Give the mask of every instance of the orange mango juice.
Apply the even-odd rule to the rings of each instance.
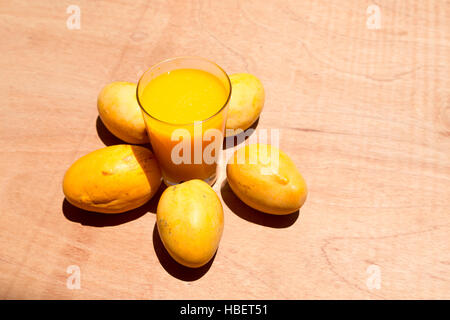
[[[141,106],[144,110],[144,116],[152,147],[160,165],[166,184],[172,184],[193,179],[200,179],[208,181],[215,178],[216,162],[210,159],[217,160],[219,150],[222,146],[223,132],[226,119],[226,110],[223,110],[228,100],[230,91],[219,78],[208,72],[198,69],[186,69],[172,70],[161,74],[150,80],[143,89],[139,98]],[[204,158],[205,153],[209,155],[208,159]],[[217,146],[216,150],[211,146]]]

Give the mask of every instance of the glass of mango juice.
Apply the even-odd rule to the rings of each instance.
[[[165,184],[169,186],[193,179],[200,179],[211,185],[216,181],[217,164],[221,153],[228,105],[231,94],[231,85],[229,77],[224,70],[214,63],[206,59],[195,57],[177,57],[158,63],[146,71],[140,79],[137,88],[137,99],[141,108],[152,148],[160,166]]]

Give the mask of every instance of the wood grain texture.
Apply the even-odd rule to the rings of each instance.
[[[78,299],[82,298],[181,299],[291,299],[344,298],[355,299],[450,298],[450,2],[442,0],[414,1],[375,1],[381,10],[381,30],[371,30],[366,27],[368,1],[162,1],[137,0],[133,1],[76,1],[81,10],[81,30],[68,30],[66,9],[74,1],[17,1],[0,3],[0,97],[1,103],[0,126],[0,205],[0,299]],[[215,61],[229,73],[250,72],[260,77],[266,89],[266,104],[256,129],[280,129],[280,147],[292,157],[309,185],[309,196],[300,213],[285,217],[271,217],[251,210],[236,198],[225,183],[223,167],[215,189],[224,201],[225,227],[221,244],[213,262],[196,271],[181,268],[168,257],[154,229],[157,197],[143,207],[125,215],[109,216],[85,213],[65,203],[61,183],[65,171],[75,159],[106,144],[118,143],[97,120],[96,97],[102,86],[113,80],[137,81],[140,74],[157,61],[180,55],[198,55]],[[77,264],[81,271],[81,290],[68,290],[66,267]],[[367,287],[370,265],[378,266],[382,277],[380,290]]]

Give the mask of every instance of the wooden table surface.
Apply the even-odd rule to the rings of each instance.
[[[139,0],[133,1],[5,1],[0,4],[0,106],[0,156],[0,297],[6,299],[126,299],[291,299],[344,298],[355,299],[450,298],[450,1],[294,1],[160,1]],[[181,55],[198,55],[215,61],[229,73],[248,72],[258,76],[266,88],[266,101],[255,135],[262,130],[280,130],[279,146],[292,157],[309,186],[309,197],[299,213],[284,217],[269,216],[250,209],[235,197],[225,182],[223,167],[214,188],[224,202],[225,226],[221,244],[213,262],[195,271],[177,265],[167,254],[155,230],[155,210],[159,194],[146,205],[129,213],[114,216],[83,212],[65,202],[61,184],[66,169],[79,157],[102,146],[119,143],[97,119],[96,98],[101,88],[111,80],[137,81],[144,70],[161,60]],[[80,9],[80,29],[70,29],[70,10],[73,3]],[[68,274],[68,266],[79,266],[80,289],[69,285],[76,274]]]

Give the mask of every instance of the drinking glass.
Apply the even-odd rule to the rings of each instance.
[[[231,94],[231,84],[227,73],[215,63],[199,57],[177,57],[158,63],[146,71],[140,79],[137,88],[137,99],[141,108],[152,148],[160,166],[165,184],[169,186],[193,179],[200,179],[213,186],[216,179],[217,164],[221,153],[228,106]],[[149,110],[151,110],[142,98],[146,87],[151,81],[160,75],[177,69],[196,69],[208,72],[218,78],[225,88],[227,97],[223,104],[217,106],[217,112],[208,118],[197,121],[180,124],[163,121],[155,117]]]

